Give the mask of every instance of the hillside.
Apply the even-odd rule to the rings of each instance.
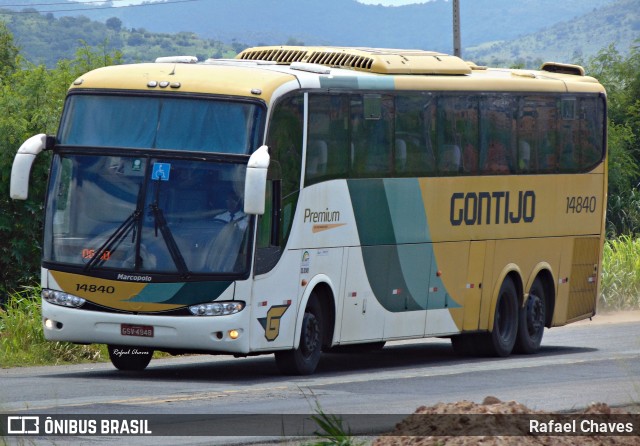
[[[441,0],[398,7],[385,7],[378,5],[366,5],[350,0],[202,0],[186,3],[167,3],[161,6],[125,8],[117,15],[127,27],[142,27],[153,32],[170,32],[189,31],[204,37],[230,42],[235,40],[250,45],[265,44],[281,44],[292,38],[314,45],[319,44],[433,49],[450,53],[452,46],[452,7],[450,1]],[[508,40],[537,31],[560,21],[566,21],[610,3],[614,0],[482,0],[462,1],[461,11],[464,45],[477,45],[486,41]],[[101,11],[103,20],[114,10]]]
[[[443,0],[400,7],[388,7],[365,5],[349,0],[207,0],[195,2],[119,8],[82,10],[83,16],[61,16],[70,12],[38,14],[35,9],[16,11],[0,10],[0,19],[7,23],[25,57],[32,62],[53,67],[59,58],[72,58],[77,48],[84,44],[111,52],[117,49],[123,52],[125,62],[147,61],[163,55],[191,54],[203,59],[210,57],[231,57],[236,52],[249,45],[294,43],[419,48],[451,52],[451,4]],[[482,64],[538,66],[541,60],[575,61],[578,56],[587,58],[614,42],[621,52],[627,52],[631,43],[640,36],[640,0],[567,0],[554,6],[551,0],[477,0],[463,3],[462,20],[463,57]],[[27,0],[43,9],[41,0]],[[13,5],[14,0],[0,0],[0,4]],[[88,16],[100,17],[100,21],[91,20]],[[63,3],[57,10],[68,8]]]
[[[185,32],[175,33],[152,33],[141,28],[129,29],[122,27],[118,19],[111,19],[104,23],[93,21],[84,16],[73,17],[67,16],[56,18],[49,14],[22,14],[13,16],[6,22],[9,29],[14,34],[14,40],[24,58],[37,65],[43,64],[49,67],[54,67],[59,59],[73,59],[78,48],[86,45],[110,53],[120,51],[123,55],[122,60],[127,63],[153,60],[157,57],[178,54],[195,55],[201,60],[211,57],[232,57],[242,48],[211,39],[203,39],[192,33]]]
[[[517,63],[529,67],[539,67],[541,62],[553,60],[557,61],[574,62],[588,58],[613,42],[619,51],[626,53],[640,36],[640,0],[620,0],[614,3],[592,11],[571,21],[563,22],[544,28],[537,32],[509,41],[488,42],[480,45],[465,48],[463,56],[478,63],[488,65],[500,65]],[[634,44],[640,45],[640,41]]]
[[[129,7],[107,8],[103,5],[84,1],[80,3],[56,1],[49,6],[41,0],[23,0],[20,4],[49,12],[55,17],[81,14],[91,19],[103,22],[112,17],[120,19],[125,27],[139,29],[157,33],[172,33],[185,32],[194,33],[204,39],[244,43],[248,45],[264,44],[281,44],[292,38],[313,45],[323,44],[431,49],[450,53],[452,46],[452,9],[450,1],[440,0],[397,7],[386,7],[379,5],[367,5],[351,0],[185,0],[160,2]],[[474,46],[493,41],[508,41],[563,21],[567,21],[615,1],[613,0],[481,0],[461,1],[461,19],[463,30],[463,46]],[[16,5],[16,0],[0,0],[0,5]]]

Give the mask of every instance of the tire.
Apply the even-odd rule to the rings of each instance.
[[[322,310],[316,295],[312,293],[304,313],[299,345],[296,349],[284,351],[279,351],[275,353],[276,364],[281,373],[287,375],[310,375],[315,371],[319,362],[322,351],[323,329],[324,331],[323,323]]]
[[[518,332],[519,310],[517,291],[512,279],[507,277],[502,284],[500,289],[496,306],[493,328],[491,332],[484,334],[480,340],[481,347],[484,353],[491,356],[506,357],[510,355],[514,348]]]
[[[546,300],[545,289],[541,280],[537,278],[532,285],[529,291],[529,297],[524,306],[520,308],[519,313],[518,335],[516,340],[515,351],[519,353],[530,354],[536,353],[540,347],[544,331],[546,318]]]
[[[111,345],[107,345],[108,351],[111,362],[118,370],[127,371],[141,371],[145,369],[151,361],[154,351],[151,349],[138,347]]]

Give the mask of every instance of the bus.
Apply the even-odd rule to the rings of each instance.
[[[488,68],[439,52],[371,48],[270,46],[245,49],[234,59],[159,58],[156,62],[105,67],[83,74],[70,86],[56,135],[36,134],[19,147],[12,170],[11,193],[14,200],[27,198],[31,163],[43,149],[53,153],[46,198],[42,267],[42,318],[46,340],[107,344],[112,365],[121,370],[144,370],[155,352],[251,355],[272,354],[281,373],[312,374],[325,351],[379,349],[388,341],[433,337],[448,338],[457,354],[506,357],[512,353],[538,352],[545,329],[592,317],[596,310],[604,235],[607,186],[605,89],[580,66],[550,62],[536,70]]]

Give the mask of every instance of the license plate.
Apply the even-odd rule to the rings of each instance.
[[[150,337],[154,336],[154,326],[143,325],[121,324],[121,335],[126,336]]]

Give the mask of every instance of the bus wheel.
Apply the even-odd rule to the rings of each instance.
[[[518,334],[515,347],[515,351],[520,353],[531,354],[539,350],[541,343],[545,326],[546,314],[546,307],[545,292],[543,284],[541,280],[537,278],[532,285],[526,304],[520,308],[519,315],[519,319]]]
[[[117,369],[125,371],[140,371],[145,369],[150,362],[154,352],[152,349],[138,347],[111,345],[107,346],[110,359],[112,363]]]
[[[281,373],[289,375],[308,375],[313,373],[318,365],[322,349],[323,325],[322,311],[315,293],[312,293],[305,311],[303,319],[299,347],[296,349],[284,351],[279,351],[275,353],[276,364]]]
[[[500,289],[498,299],[496,306],[493,329],[490,333],[486,333],[482,340],[483,351],[492,356],[507,357],[512,351],[515,344],[518,331],[519,308],[516,288],[511,278],[506,277]]]

